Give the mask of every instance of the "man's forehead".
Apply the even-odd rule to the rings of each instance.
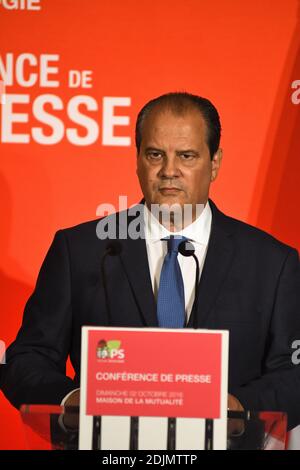
[[[163,105],[157,105],[148,112],[144,119],[144,124],[148,121],[160,120],[161,121],[170,119],[185,120],[192,118],[198,120],[203,124],[204,120],[202,113],[199,109],[192,105],[187,106],[183,108],[179,108]]]
[[[206,123],[200,111],[191,107],[185,110],[187,111],[178,113],[168,108],[157,109],[151,110],[149,114],[145,118],[142,128],[142,133],[144,137],[155,134],[164,134],[164,133],[181,135],[183,136],[190,133],[194,128],[197,133],[203,131],[206,133]]]

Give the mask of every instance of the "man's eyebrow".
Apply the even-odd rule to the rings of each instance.
[[[192,153],[197,155],[200,153],[197,150],[193,149],[185,149],[181,150],[176,150],[176,153],[179,154],[188,153]]]
[[[194,149],[183,149],[179,150],[175,150],[176,154],[192,153],[196,155],[199,155],[199,152]],[[165,151],[156,147],[152,147],[146,147],[145,152],[149,152],[153,151],[154,152],[158,152],[164,154],[165,154]]]
[[[163,153],[164,155],[165,151],[164,150],[154,147],[147,147],[145,150],[145,152],[155,151],[156,152]]]

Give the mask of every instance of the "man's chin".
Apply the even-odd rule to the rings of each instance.
[[[171,193],[173,194],[160,194],[151,201],[151,204],[165,205],[168,206],[179,206],[183,208],[186,203],[187,205],[187,201],[183,201],[182,198],[178,197],[178,193],[176,194],[175,194]]]

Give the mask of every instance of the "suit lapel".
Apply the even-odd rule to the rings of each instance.
[[[230,268],[234,252],[234,246],[232,234],[232,228],[227,217],[218,210],[211,200],[210,204],[212,211],[212,222],[211,233],[207,253],[198,288],[198,303],[196,311],[198,327],[202,328],[207,326],[210,312],[216,300],[221,287]],[[188,327],[192,327],[193,323],[193,318],[189,319]]]
[[[146,245],[144,238],[139,238],[135,240],[128,236],[126,240],[119,240],[123,247],[120,257],[129,282],[132,293],[134,297],[141,317],[145,326],[157,327],[156,304],[152,288]],[[135,217],[128,217],[128,226],[132,221]]]

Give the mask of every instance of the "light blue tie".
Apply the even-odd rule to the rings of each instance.
[[[187,238],[183,237],[172,237],[162,240],[166,240],[168,244],[168,252],[165,257],[160,277],[157,302],[157,314],[159,326],[163,328],[183,328],[185,323],[185,306],[184,287],[182,275],[178,260],[178,245]]]

